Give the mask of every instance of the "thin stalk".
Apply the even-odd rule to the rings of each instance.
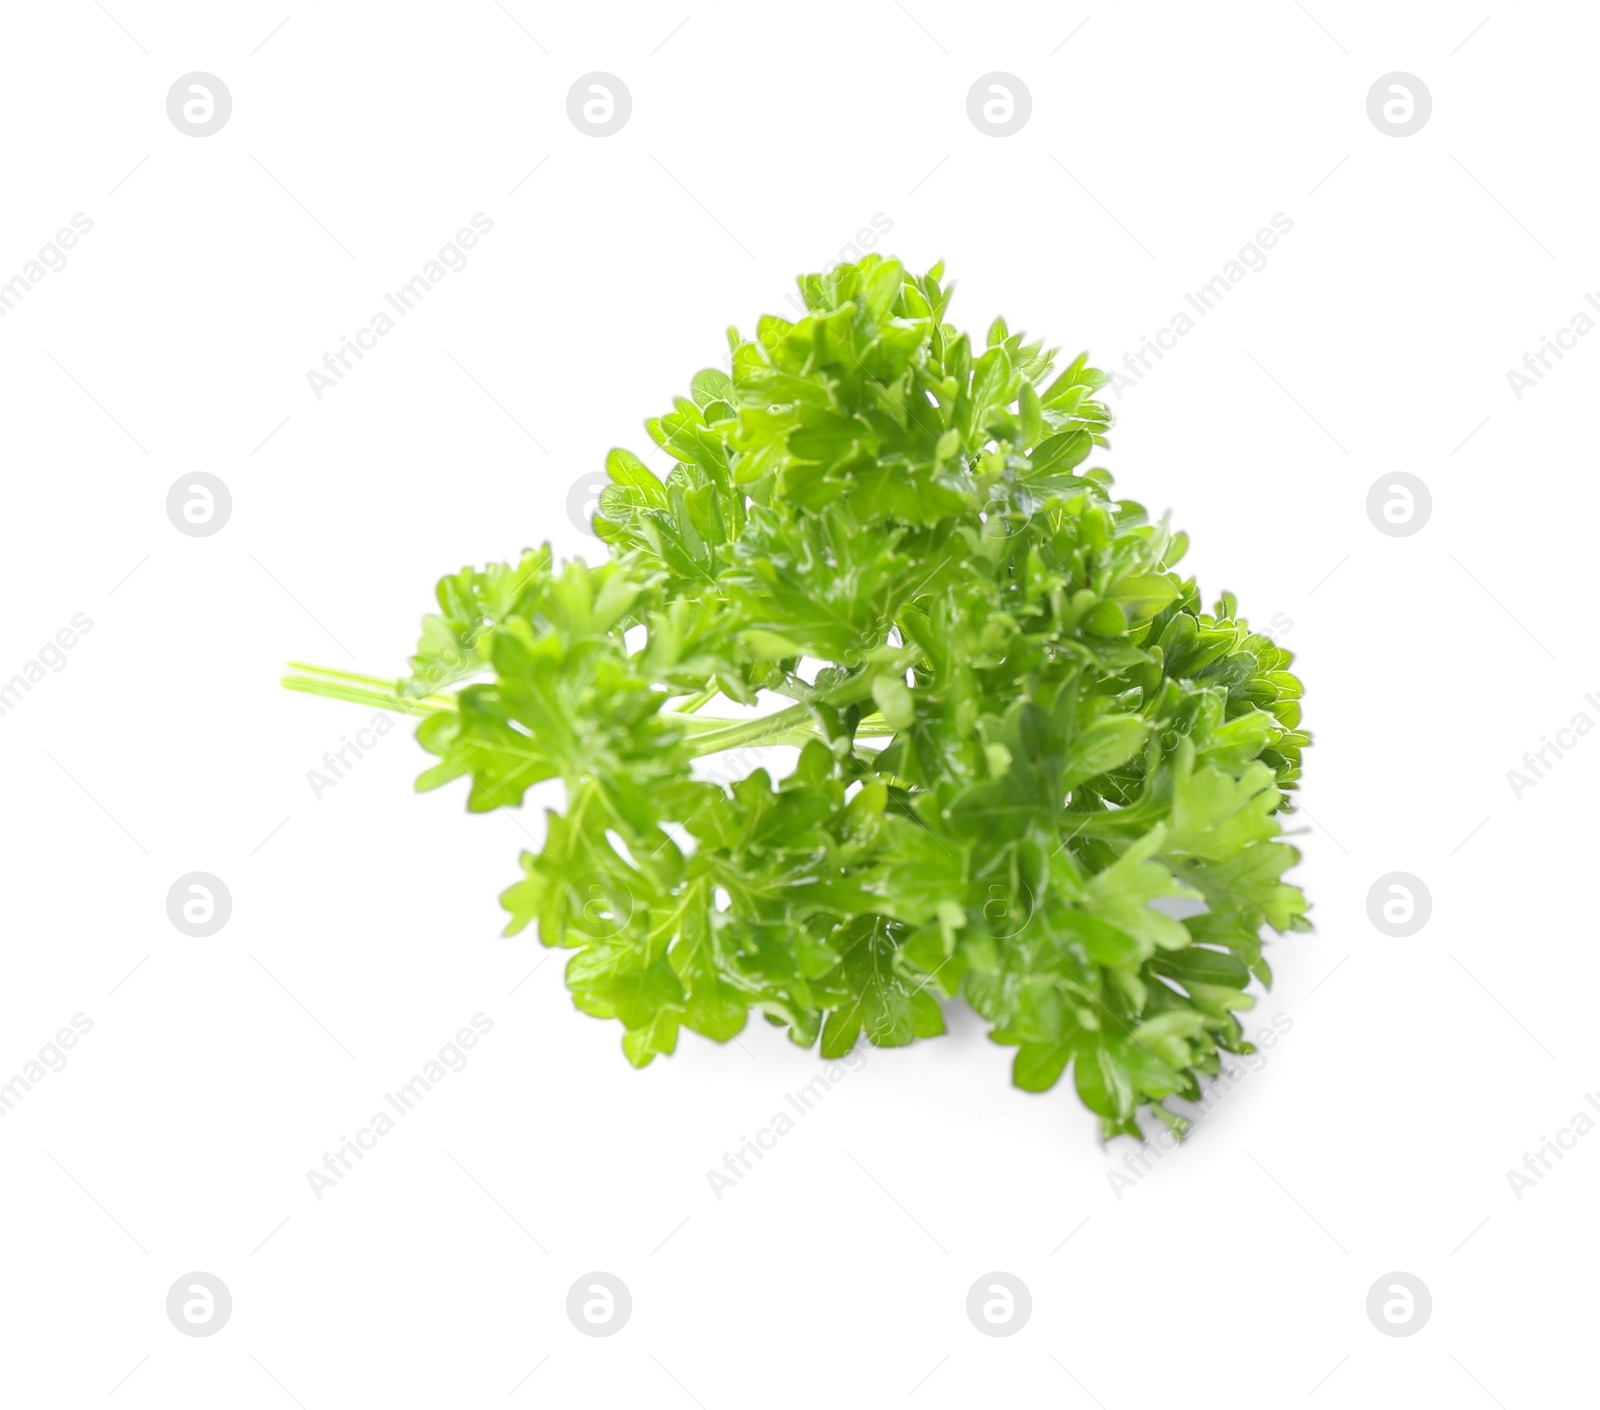
[[[712,753],[753,744],[765,745],[790,742],[782,737],[803,727],[807,738],[815,737],[808,706],[796,705],[771,714],[737,722],[706,720],[696,722],[711,726],[703,731],[693,731],[691,737],[698,753]]]
[[[787,745],[799,747],[821,736],[806,705],[801,703],[767,715],[741,720],[697,716],[687,712],[715,696],[711,690],[670,712],[681,723],[694,758],[747,746],[765,747]],[[287,665],[301,673],[282,676],[281,683],[288,690],[425,717],[457,709],[454,695],[437,693],[419,698],[402,694],[396,680],[292,661]],[[896,732],[876,713],[861,720],[856,732],[858,738],[887,738]]]
[[[680,703],[673,706],[673,713],[692,715],[717,696],[720,692],[718,688],[713,687],[686,698]]]
[[[400,696],[392,687],[386,691],[367,689],[333,680],[323,680],[301,676],[284,676],[281,682],[285,689],[415,715],[428,716],[453,710],[454,706],[433,701]]]
[[[433,714],[456,708],[455,696],[437,693],[419,697],[402,694],[397,680],[294,661],[290,661],[288,667],[303,674],[286,676],[281,680],[285,688],[360,703],[375,703],[413,714]]]
[[[298,661],[290,661],[285,664],[289,669],[314,676],[340,680],[385,689],[392,688],[395,684],[394,678],[386,678]]]

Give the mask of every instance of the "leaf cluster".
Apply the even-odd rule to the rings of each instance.
[[[647,432],[675,465],[663,479],[627,450],[612,451],[595,526],[611,552],[607,564],[555,563],[549,549],[443,580],[402,694],[431,702],[418,739],[438,760],[419,788],[470,778],[469,809],[519,806],[531,785],[560,779],[566,798],[503,898],[512,934],[534,924],[543,943],[573,950],[566,981],[580,1010],[621,1024],[624,1053],[637,1066],[674,1050],[681,1028],[726,1042],[756,1013],[831,1058],[863,1039],[890,1048],[943,1032],[942,1000],[965,999],[1015,1051],[1015,1085],[1042,1092],[1066,1075],[1107,1132],[1139,1135],[1138,1111],[1195,1096],[1223,1053],[1250,1051],[1238,1016],[1251,1007],[1250,981],[1271,982],[1261,933],[1307,928],[1304,897],[1282,877],[1298,856],[1280,828],[1306,742],[1290,654],[1250,628],[1228,593],[1206,609],[1195,582],[1174,571],[1187,542],[1088,466],[1110,423],[1085,355],[1056,371],[1054,355],[996,319],[980,345],[949,324],[941,267],[919,276],[875,255],[802,280],[803,318],[762,317],[752,339],[729,330],[729,370],[704,370]],[[779,744],[799,752],[726,783],[707,764]]]

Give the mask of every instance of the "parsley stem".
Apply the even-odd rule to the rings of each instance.
[[[714,686],[696,694],[686,697],[679,703],[672,707],[672,712],[687,715],[692,715],[720,694],[720,689]]]
[[[680,717],[694,758],[743,747],[801,746],[821,736],[806,704],[798,704],[767,715],[741,720],[732,720],[688,714],[682,706],[670,713]],[[289,667],[300,674],[285,674],[280,683],[288,690],[420,716],[429,716],[456,710],[456,699],[451,693],[414,697],[401,693],[399,681],[300,662],[288,662]],[[857,738],[891,737],[895,732],[876,714],[863,719],[856,730]]]
[[[449,705],[401,697],[392,688],[386,692],[362,688],[332,680],[322,680],[300,676],[284,676],[280,682],[286,689],[416,715],[426,716],[446,712],[455,707]]]
[[[693,723],[707,727],[703,730],[691,730],[691,741],[698,756],[753,744],[764,745],[795,742],[786,737],[802,727],[806,738],[815,737],[809,707],[799,704],[771,714],[743,721],[721,721],[697,717]]]
[[[300,662],[288,662],[289,669],[302,673],[285,675],[280,682],[287,689],[417,715],[431,715],[455,709],[454,698],[435,694],[423,698],[401,695],[398,681]]]

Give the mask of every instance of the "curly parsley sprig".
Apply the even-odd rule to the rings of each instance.
[[[627,450],[613,450],[595,524],[611,561],[555,563],[549,548],[442,579],[408,676],[399,682],[297,665],[288,687],[421,715],[417,739],[438,761],[417,780],[420,791],[468,778],[470,811],[520,806],[530,786],[559,779],[566,798],[502,899],[512,935],[535,923],[542,943],[574,950],[565,978],[580,1010],[621,1023],[623,1051],[639,1067],[674,1050],[681,1028],[726,1042],[757,1012],[831,1059],[861,1040],[894,1047],[944,1031],[941,999],[964,998],[1015,1051],[1014,1084],[1043,1092],[1067,1073],[1106,1134],[1138,1134],[1141,1108],[1179,1127],[1164,1098],[1195,1098],[1223,1052],[1250,1052],[1238,1015],[1251,1008],[1250,981],[1271,982],[1261,932],[1308,929],[1303,894],[1281,878],[1298,857],[1280,828],[1306,742],[1290,654],[1250,629],[1227,593],[1207,612],[1194,582],[1175,573],[1187,539],[1112,492],[1110,475],[1085,465],[1110,425],[1085,356],[1052,375],[1053,355],[996,320],[980,348],[947,322],[941,266],[920,277],[875,254],[800,281],[806,316],[762,318],[751,341],[730,330],[731,373],[706,369],[648,433],[677,464],[664,481]],[[696,759],[783,744],[799,753],[782,779],[759,766],[731,785],[713,781]]]

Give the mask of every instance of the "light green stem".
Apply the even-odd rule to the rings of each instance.
[[[286,689],[415,715],[426,716],[446,712],[454,707],[445,705],[425,703],[421,700],[403,697],[392,691],[386,692],[361,688],[330,680],[322,680],[298,676],[284,676],[281,683]]]
[[[701,693],[673,712],[685,730],[692,757],[700,757],[743,747],[800,746],[821,736],[806,705],[798,704],[765,716],[739,721],[690,714],[714,694]],[[454,696],[442,694],[414,697],[403,694],[394,680],[291,661],[288,666],[300,674],[285,674],[280,683],[289,690],[421,716],[445,713],[457,709]],[[887,738],[896,732],[876,714],[863,718],[855,732],[859,738]]]

